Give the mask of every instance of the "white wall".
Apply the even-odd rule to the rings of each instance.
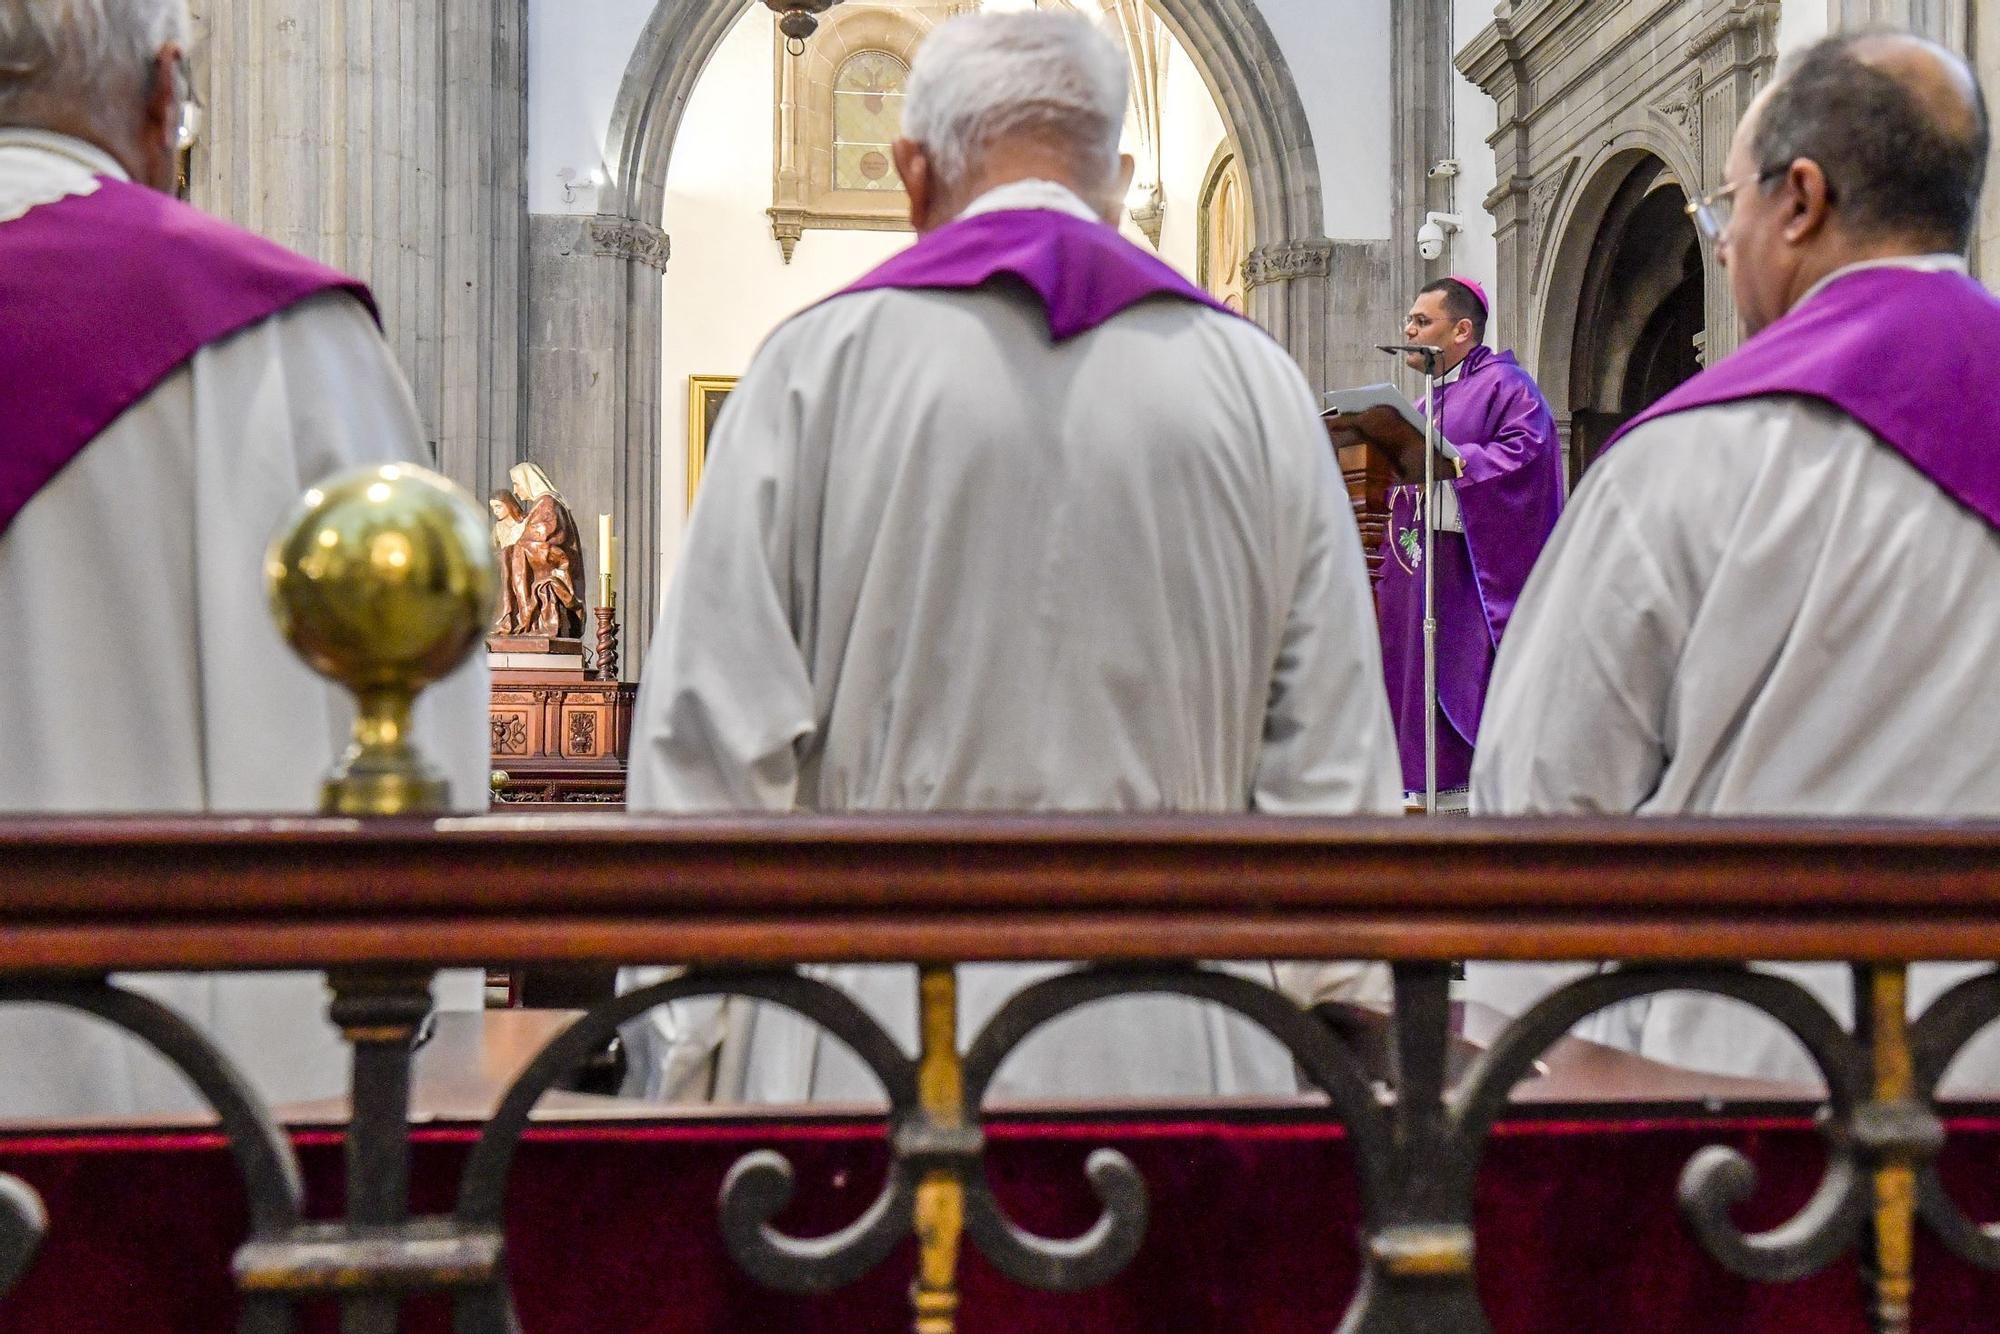
[[[1337,239],[1381,239],[1389,235],[1391,216],[1392,101],[1390,7],[1397,0],[1256,0],[1286,60],[1312,131],[1324,194],[1327,235]]]
[[[1827,35],[1831,29],[1831,15],[1837,0],[1783,0],[1780,6],[1777,33],[1780,52],[1786,54]]]
[[[528,209],[540,213],[595,213],[596,190],[588,187],[572,191],[574,198],[566,202],[559,170],[569,168],[580,183],[594,171],[606,172],[606,139],[618,92],[644,25],[655,8],[656,0],[529,0],[529,88]]]
[[[1191,279],[1197,279],[1200,193],[1208,169],[1227,133],[1223,118],[1193,61],[1176,41],[1170,40],[1162,109],[1162,183],[1165,188],[1166,211],[1159,250],[1160,256]],[[1129,237],[1138,234],[1128,220],[1125,231]]]

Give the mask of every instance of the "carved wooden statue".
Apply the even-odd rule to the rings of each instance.
[[[520,463],[508,472],[513,489],[496,492],[489,503],[495,516],[494,536],[502,568],[502,595],[491,633],[500,636],[537,636],[568,639],[581,637],[585,605],[580,591],[583,567],[578,532],[573,514],[541,469],[532,463]]]

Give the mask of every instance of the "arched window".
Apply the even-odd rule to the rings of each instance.
[[[908,75],[908,66],[891,54],[877,50],[863,50],[849,57],[840,67],[834,81],[832,125],[833,185],[834,190],[897,191],[901,189],[889,149],[899,134]]]
[[[891,149],[900,132],[911,64],[924,36],[939,22],[968,7],[969,0],[872,0],[833,6],[804,52],[795,55],[773,25],[777,54],[772,229],[787,262],[807,230],[909,231],[908,199],[893,163]]]
[[[1226,143],[1212,163],[1199,204],[1198,275],[1201,285],[1212,295],[1238,313],[1245,312],[1247,295],[1243,269],[1249,250],[1250,221],[1247,192],[1240,163]]]

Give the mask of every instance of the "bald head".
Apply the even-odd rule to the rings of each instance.
[[[1970,69],[1960,57],[1934,43],[1903,33],[1873,32],[1832,37],[1805,49],[1781,68],[1777,81],[1758,100],[1743,128],[1757,173],[1768,183],[1801,159],[1819,164],[1835,226],[1857,240],[1906,242],[1913,250],[1963,250],[1970,239],[1984,176],[1989,133],[1984,98]]]

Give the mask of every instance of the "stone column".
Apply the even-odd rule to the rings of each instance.
[[[1391,73],[1393,94],[1391,180],[1392,221],[1390,286],[1397,303],[1407,303],[1425,283],[1448,275],[1447,259],[1423,260],[1416,248],[1415,236],[1428,210],[1448,211],[1452,201],[1450,180],[1429,177],[1429,166],[1454,154],[1451,129],[1453,20],[1451,0],[1397,0],[1391,7]]]
[[[1848,31],[1870,26],[1889,26],[1914,31],[1960,52],[1967,52],[1971,21],[1969,0],[1834,0],[1833,16],[1836,30]]]
[[[665,232],[649,224],[616,215],[532,214],[529,219],[525,372],[532,387],[525,436],[530,456],[559,484],[589,535],[597,513],[613,513],[620,543],[619,602],[626,676],[636,680],[657,606],[661,515],[659,480],[661,437],[661,282],[671,249]],[[595,605],[599,559],[593,543],[585,552],[590,601]]]
[[[2000,139],[1996,139],[1989,152],[1984,190],[1982,194],[1974,244],[1974,272],[1991,287],[2000,279]],[[1994,90],[2000,77],[2000,4],[1987,3],[1977,7],[1969,37],[1970,54],[1983,87]]]
[[[197,83],[209,113],[190,182],[195,204],[366,280],[380,302],[386,333],[411,386],[439,469],[480,494],[490,489],[520,455],[521,268],[523,248],[527,0],[197,0]]]

